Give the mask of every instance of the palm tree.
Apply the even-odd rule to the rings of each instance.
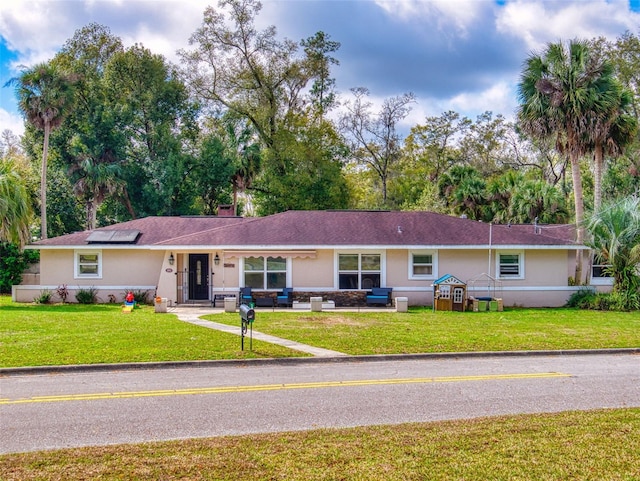
[[[487,213],[487,200],[486,183],[482,177],[468,177],[463,179],[456,189],[454,195],[454,209],[457,214],[465,215],[469,218],[476,220],[484,220]]]
[[[83,200],[85,204],[86,214],[86,227],[89,231],[95,229],[97,221],[97,211],[100,206],[108,195],[115,194],[124,195],[125,183],[120,177],[120,165],[114,162],[104,161],[95,162],[92,158],[87,157],[71,165],[69,169],[69,173],[74,181],[73,185],[74,193]]]
[[[509,170],[498,177],[491,178],[487,184],[487,191],[490,208],[493,218],[493,222],[503,223],[516,221],[509,216],[509,206],[511,205],[512,199],[519,186],[524,182],[524,178],[522,174],[515,170]]]
[[[632,196],[604,206],[593,214],[588,223],[588,229],[592,237],[589,243],[602,263],[608,265],[608,271],[614,280],[614,291],[627,294],[637,294],[640,284],[640,277],[638,273],[638,265],[640,265],[640,197]]]
[[[13,79],[8,83],[15,85],[17,95],[19,102],[19,108],[33,126],[44,131],[44,136],[41,171],[41,239],[47,239],[47,208],[46,195],[47,165],[49,138],[51,131],[55,129],[61,125],[73,101],[73,93],[74,78],[61,71],[52,63],[40,63],[23,72],[20,77]]]
[[[527,180],[514,187],[513,193],[509,207],[509,217],[512,222],[517,223],[529,223],[536,220],[540,223],[546,224],[553,223],[565,223],[568,218],[564,195],[556,187],[541,180]]]
[[[638,130],[638,120],[627,112],[631,109],[633,101],[631,92],[618,85],[613,93],[618,101],[614,101],[612,110],[608,115],[597,117],[593,127],[594,143],[593,147],[594,157],[594,212],[598,211],[602,201],[602,179],[605,155],[616,157],[622,154],[625,148],[633,142]]]
[[[612,69],[608,67],[605,61],[591,50],[587,41],[573,40],[566,45],[559,43],[549,44],[542,55],[533,54],[527,59],[518,88],[520,104],[518,115],[520,127],[531,136],[536,139],[554,138],[557,150],[567,156],[571,165],[575,206],[576,238],[577,243],[584,243],[584,204],[580,166],[580,158],[588,152],[593,142],[593,127],[599,119],[611,112],[611,90],[615,85]],[[583,277],[582,271],[583,257],[581,251],[576,250],[576,283],[582,283]]]
[[[32,215],[32,211],[29,196],[22,177],[19,173],[13,161],[9,159],[0,159],[0,240],[5,241],[23,246],[29,240]]]

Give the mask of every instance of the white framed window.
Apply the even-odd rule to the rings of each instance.
[[[498,251],[496,257],[496,271],[499,279],[524,279],[524,251]]]
[[[613,285],[613,279],[610,275],[607,269],[611,266],[610,265],[604,264],[592,264],[591,281],[591,285]]]
[[[340,253],[338,256],[338,288],[343,290],[370,289],[376,287],[381,287],[382,265],[382,256],[378,253]]]
[[[74,252],[74,278],[93,278],[98,279],[102,278],[102,252],[99,250],[79,250]]]
[[[409,253],[409,279],[434,279],[437,275],[437,256],[435,251],[414,251]]]
[[[248,257],[243,259],[244,286],[256,289],[275,290],[287,287],[287,259],[283,257],[257,256],[259,257]]]

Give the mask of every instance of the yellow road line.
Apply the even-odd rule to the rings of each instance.
[[[547,372],[545,373],[533,373],[486,375],[442,377],[386,379],[317,382],[284,384],[274,384],[239,386],[194,388],[167,390],[160,390],[102,393],[91,393],[45,396],[17,399],[0,398],[0,405],[73,401],[116,399],[151,397],[232,393],[297,389],[309,389],[341,387],[387,385],[402,384],[433,383],[502,380],[536,379],[569,377],[572,375],[555,372]]]

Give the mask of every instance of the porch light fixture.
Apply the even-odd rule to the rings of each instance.
[[[168,259],[169,264],[172,265],[174,264],[175,260],[173,253],[171,253]]]
[[[220,258],[217,252],[216,253],[214,259],[214,263],[216,266],[220,264]]]

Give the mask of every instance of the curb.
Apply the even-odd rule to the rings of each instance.
[[[457,352],[405,354],[359,355],[352,356],[318,357],[271,358],[183,361],[101,364],[61,365],[7,368],[0,368],[0,376],[36,375],[74,373],[104,372],[134,370],[148,370],[194,368],[227,367],[231,366],[244,367],[255,365],[280,365],[330,363],[432,360],[450,360],[476,358],[507,357],[550,357],[592,355],[629,355],[640,354],[640,347],[636,348],[564,350],[512,351]]]

